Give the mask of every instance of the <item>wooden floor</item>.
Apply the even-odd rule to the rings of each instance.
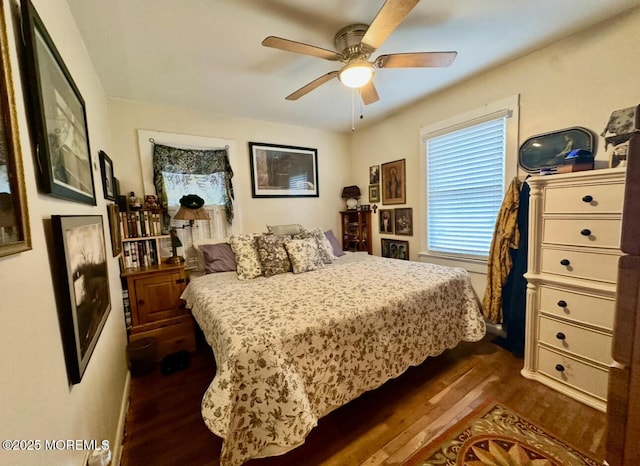
[[[488,400],[501,402],[533,422],[600,461],[604,458],[605,434],[605,415],[541,385],[520,376],[522,361],[486,339],[478,343],[464,343],[438,357],[430,359],[376,390],[367,393],[323,418],[307,438],[305,444],[283,456],[249,461],[247,466],[382,465],[401,465],[412,453],[476,407]],[[123,466],[152,465],[218,465],[221,441],[205,427],[200,414],[200,400],[215,372],[214,360],[209,349],[203,345],[192,358],[190,368],[166,377],[157,373],[133,379],[130,406],[126,422],[122,461]]]

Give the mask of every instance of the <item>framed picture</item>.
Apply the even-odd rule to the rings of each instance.
[[[117,204],[108,204],[107,206],[110,230],[110,234],[112,247],[112,256],[117,257],[122,251],[121,226],[120,222],[121,222],[120,210]]]
[[[581,149],[587,150],[593,153],[594,143],[594,137],[590,130],[580,127],[573,127],[562,130],[544,134],[537,135],[529,138],[522,144],[519,150],[519,166],[528,172],[533,173],[538,173],[541,168],[554,168],[560,165],[563,165],[567,154],[572,150]]]
[[[92,205],[96,205],[91,156],[90,153],[84,101],[68,70],[32,4],[29,0],[22,0],[23,37],[25,44],[25,60],[29,102],[29,115],[34,143],[40,189],[54,196]]]
[[[382,238],[381,243],[382,257],[393,258],[398,259],[409,260],[409,242],[407,241]]]
[[[251,142],[249,144],[252,187],[252,198],[309,197],[319,197],[317,158],[317,149]]]
[[[369,185],[369,202],[373,203],[378,202],[380,202],[380,197],[379,184],[375,184],[373,185]]]
[[[379,233],[387,233],[394,234],[394,209],[380,209],[379,220]]]
[[[112,200],[116,200],[117,193],[115,180],[114,175],[113,164],[110,158],[104,151],[100,150],[99,152],[100,164],[102,176],[102,182],[104,194],[105,199]]]
[[[379,184],[380,180],[380,166],[378,165],[374,165],[369,167],[369,184],[373,185],[375,184]]]
[[[413,229],[412,208],[395,208],[394,211],[394,226],[396,235],[400,235],[413,236]]]
[[[0,40],[2,75],[0,79],[0,187],[0,257],[18,253],[32,248],[27,206],[27,201],[18,128],[14,90],[11,80],[11,74],[5,17],[4,4],[0,8]]]
[[[80,382],[85,371],[111,308],[104,234],[102,215],[74,216],[62,216],[56,215],[51,217],[55,251],[56,277],[59,281],[57,289],[58,310],[62,333],[64,350],[70,382],[75,384]]]
[[[382,204],[402,204],[406,203],[406,182],[405,159],[387,163],[381,165],[382,185]]]

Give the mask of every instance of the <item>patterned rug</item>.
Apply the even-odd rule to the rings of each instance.
[[[513,412],[498,404],[492,403],[478,409],[414,455],[404,466],[450,465],[455,466],[479,466],[483,465],[536,466],[602,466],[599,462],[592,459]]]

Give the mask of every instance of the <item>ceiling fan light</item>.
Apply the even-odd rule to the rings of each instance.
[[[340,70],[339,77],[340,81],[346,86],[352,88],[359,88],[367,84],[372,79],[374,71],[372,66],[367,61],[357,61],[348,64]]]

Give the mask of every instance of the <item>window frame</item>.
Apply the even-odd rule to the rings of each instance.
[[[420,237],[421,245],[421,250],[418,256],[430,259],[443,260],[455,263],[462,262],[479,265],[478,271],[485,272],[488,258],[454,253],[446,253],[428,250],[427,245],[428,218],[427,211],[427,140],[434,137],[466,128],[493,119],[498,118],[502,115],[506,116],[505,127],[505,148],[503,193],[505,192],[511,181],[519,173],[517,168],[519,133],[519,95],[514,95],[473,110],[466,112],[421,128],[420,133],[421,198],[420,213],[423,217],[424,234]]]

